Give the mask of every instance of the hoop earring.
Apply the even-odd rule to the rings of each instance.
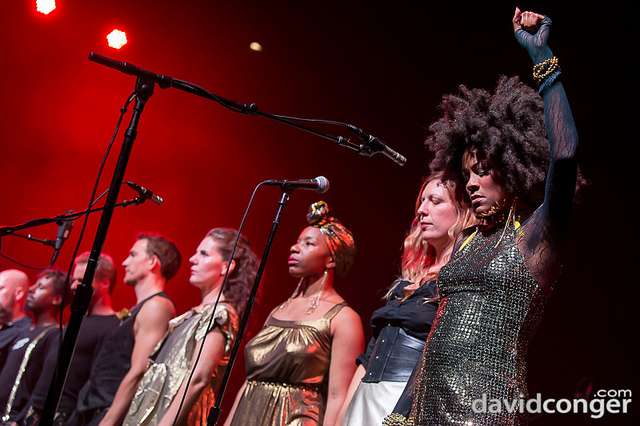
[[[496,242],[496,247],[499,245],[503,238],[505,234],[510,223],[513,221],[515,227],[519,229],[519,224],[517,219],[516,216],[516,209],[517,197],[515,197],[509,210],[507,218],[505,222],[503,230],[501,235],[497,243]]]
[[[278,311],[283,311],[289,304],[293,299],[297,297],[300,291],[302,285],[303,279],[301,277],[292,295],[285,301],[279,306]]]
[[[476,218],[477,217],[482,219],[491,217],[495,215],[503,209],[507,202],[507,198],[504,198],[500,201],[498,201],[493,204],[489,209],[489,210],[483,213],[476,214]]]

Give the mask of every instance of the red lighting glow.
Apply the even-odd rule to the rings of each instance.
[[[108,44],[111,48],[119,49],[127,43],[126,33],[122,31],[115,29],[107,36]]]
[[[36,10],[41,13],[46,14],[44,15],[48,14],[56,8],[55,0],[37,0],[36,3]]]

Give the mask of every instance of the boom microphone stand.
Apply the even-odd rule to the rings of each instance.
[[[8,235],[17,237],[40,243],[44,245],[54,247],[54,252],[48,268],[53,266],[64,241],[68,236],[75,220],[85,215],[104,210],[104,206],[79,212],[71,210],[63,214],[54,217],[33,219],[21,224],[0,227],[0,250],[1,248],[1,238]],[[59,227],[57,239],[40,238],[35,236],[30,233],[26,234],[17,233],[16,231],[27,229],[55,222]],[[130,205],[139,205],[145,202],[148,198],[143,194],[133,199],[125,200],[115,205],[115,207],[126,207]],[[23,265],[13,259],[7,258],[23,266],[35,269],[45,269],[45,268]]]
[[[289,197],[287,190],[283,189],[280,199],[278,203],[279,205],[261,261],[259,265],[251,292],[240,323],[238,332],[231,351],[229,361],[222,380],[220,384],[214,405],[210,410],[207,420],[207,425],[211,426],[217,424],[221,412],[220,407],[224,394],[240,344],[253,307],[261,279],[262,275],[281,216],[282,212],[288,201]]]
[[[357,144],[342,136],[334,136],[317,130],[313,128],[296,123],[289,118],[271,114],[261,111],[255,103],[244,104],[210,93],[202,88],[190,83],[148,71],[137,67],[132,64],[115,60],[92,52],[89,56],[89,60],[115,69],[130,75],[142,76],[155,82],[163,89],[172,87],[215,101],[232,110],[239,113],[264,117],[305,131],[335,142],[339,145],[352,149],[361,155],[370,157],[379,152],[401,166],[405,164],[406,158],[386,145],[382,140],[365,132],[353,125],[345,125],[349,129],[365,142],[364,144]]]
[[[58,223],[66,221],[73,221],[78,220],[82,215],[103,211],[105,207],[100,207],[80,212],[71,211],[54,217],[33,219],[20,224],[9,226],[4,226],[0,227],[0,238],[6,236],[13,236],[41,243],[48,246],[52,246],[56,243],[54,241],[46,238],[40,238],[27,234],[28,235],[16,233],[15,231],[26,229],[53,223]],[[130,205],[140,205],[146,200],[141,197],[135,197],[134,199],[126,200],[114,205],[114,207],[126,207]]]
[[[153,95],[154,85],[154,80],[138,76],[135,89],[135,104],[129,126],[125,132],[124,140],[111,182],[110,188],[101,217],[82,282],[77,289],[71,305],[71,314],[66,327],[55,374],[49,389],[39,424],[44,425],[52,424],[57,407],[66,379],[70,362],[75,350],[78,334],[83,318],[87,311],[93,291],[92,284],[95,272],[115,206],[119,190],[137,133],[137,127],[146,102]]]

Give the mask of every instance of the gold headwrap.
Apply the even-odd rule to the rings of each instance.
[[[355,260],[356,249],[354,239],[352,234],[338,219],[329,216],[329,209],[327,203],[323,201],[318,201],[310,206],[307,216],[307,220],[310,225],[319,229],[323,235],[336,266],[336,273],[341,276],[345,275],[352,266]]]

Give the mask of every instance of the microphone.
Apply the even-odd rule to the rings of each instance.
[[[376,153],[380,152],[400,166],[403,166],[407,161],[405,157],[399,153],[387,146],[385,142],[379,138],[362,131],[359,127],[348,124],[346,126],[359,137],[366,142],[365,149],[366,152],[361,154],[370,156]]]
[[[305,189],[314,190],[320,193],[324,193],[328,190],[330,185],[329,180],[323,176],[319,176],[313,179],[293,180],[268,180],[263,182],[263,184],[273,186],[279,186],[283,190],[294,190],[298,188]]]
[[[148,199],[159,205],[162,205],[164,201],[160,196],[154,194],[149,190],[136,184],[128,181],[123,183],[125,183],[133,189],[139,194],[141,199],[143,202]]]
[[[54,243],[54,252],[51,259],[51,265],[54,264],[63,245],[65,241],[69,236],[73,226],[75,220],[65,220],[63,221],[58,221],[59,228],[57,234],[56,239]],[[69,210],[64,214],[69,214],[74,213],[74,210]]]

